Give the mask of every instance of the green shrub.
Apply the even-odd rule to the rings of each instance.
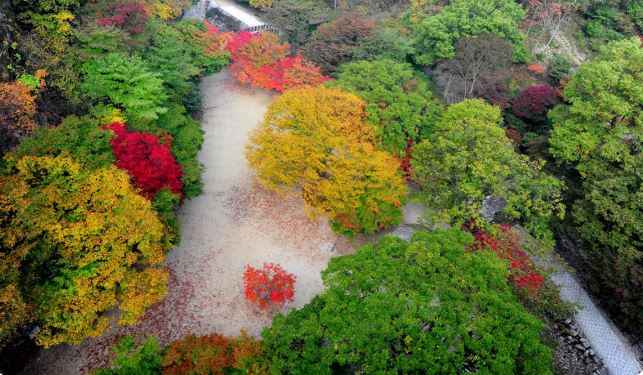
[[[162,357],[162,349],[154,336],[148,337],[140,346],[136,347],[134,337],[127,336],[119,341],[118,347],[113,347],[117,357],[111,362],[112,367],[96,370],[91,375],[156,375],[160,373],[159,368]]]
[[[445,374],[470,372],[500,374],[522,373],[531,374],[551,374],[552,355],[550,349],[541,343],[540,334],[545,325],[525,310],[506,282],[507,265],[493,253],[485,251],[469,252],[464,248],[472,243],[472,236],[456,229],[414,234],[409,243],[393,237],[385,237],[374,245],[362,246],[356,254],[333,258],[322,275],[325,290],[302,309],[274,318],[273,326],[262,331],[265,358],[271,373],[313,374],[364,373],[430,373]]]
[[[173,244],[178,244],[180,241],[180,223],[176,216],[176,209],[178,206],[180,201],[180,197],[170,191],[169,189],[165,188],[159,192],[154,196],[153,207],[157,213],[158,217],[167,229],[169,241]]]

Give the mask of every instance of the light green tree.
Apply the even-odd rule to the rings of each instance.
[[[487,1],[469,0],[453,0],[442,11],[423,20],[415,30],[415,61],[420,64],[431,65],[442,59],[449,59],[455,56],[454,42],[461,37],[485,34],[493,34],[510,42],[513,46],[513,61],[518,62],[526,62],[528,54],[524,45],[524,36],[521,32],[519,26],[525,12],[520,5],[512,0],[491,0]]]
[[[553,238],[548,228],[551,217],[564,215],[564,207],[561,202],[562,182],[542,172],[542,162],[533,161],[517,153],[501,127],[502,119],[500,108],[492,106],[479,99],[469,99],[448,107],[442,118],[435,126],[433,135],[413,148],[412,168],[416,179],[421,185],[429,208],[429,221],[435,223],[441,222],[451,224],[481,219],[480,211],[485,198],[492,197],[504,200],[507,204],[502,211],[503,219],[509,221],[522,221],[528,230],[547,245],[553,247]]]
[[[336,80],[330,85],[355,93],[367,102],[366,107],[368,121],[375,126],[379,146],[395,155],[402,156],[407,146],[408,141],[417,142],[429,135],[434,124],[439,118],[443,110],[442,105],[434,98],[432,93],[429,89],[427,80],[418,73],[414,72],[410,64],[400,63],[390,60],[379,60],[374,62],[362,61],[349,63],[342,66]]]
[[[137,121],[149,121],[157,119],[158,115],[167,111],[164,105],[167,97],[160,74],[151,72],[148,64],[136,55],[129,57],[116,53],[110,53],[105,58],[91,60],[83,66],[83,70],[86,75],[81,88],[89,97],[102,100],[106,99],[119,106],[124,110],[128,120]]]

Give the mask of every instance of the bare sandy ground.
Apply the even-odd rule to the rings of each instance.
[[[152,307],[138,325],[131,327],[114,326],[103,337],[87,340],[76,346],[63,345],[46,350],[27,367],[23,374],[59,375],[87,373],[91,369],[107,364],[112,353],[110,348],[122,335],[131,334],[141,338],[153,334],[164,344],[192,333],[202,335],[217,332],[228,335],[237,335],[243,328],[254,336],[271,323],[271,318],[245,301],[242,292],[242,275],[247,264],[258,266],[265,261],[278,263],[297,276],[295,302],[284,308],[301,307],[322,290],[321,273],[331,256],[350,251],[352,246],[332,233],[325,220],[312,221],[303,212],[300,201],[295,199],[287,201],[256,186],[244,156],[248,134],[260,122],[274,94],[239,86],[226,70],[204,79],[201,84],[203,99],[203,128],[205,132],[205,142],[199,158],[205,168],[203,176],[204,190],[201,195],[183,205],[179,213],[182,229],[182,240],[180,245],[167,255],[167,264],[171,276],[166,299]]]

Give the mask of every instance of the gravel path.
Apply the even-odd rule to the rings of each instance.
[[[236,336],[243,328],[253,335],[258,335],[262,328],[270,324],[271,319],[244,300],[242,294],[242,275],[246,264],[260,265],[265,261],[278,263],[297,276],[295,302],[285,308],[301,307],[322,290],[321,273],[331,256],[350,251],[351,246],[343,240],[338,241],[324,220],[312,221],[303,213],[301,201],[296,199],[287,200],[258,188],[247,165],[244,154],[248,134],[260,121],[274,95],[266,91],[240,87],[228,72],[224,72],[203,79],[201,86],[203,101],[203,128],[205,132],[205,142],[199,158],[205,169],[203,174],[204,190],[202,194],[182,206],[179,215],[182,226],[182,242],[167,257],[168,269],[171,275],[166,299],[150,309],[140,324],[133,327],[114,327],[102,337],[85,341],[81,345],[69,346],[63,345],[42,351],[41,355],[29,365],[24,374],[59,375],[87,373],[90,369],[107,364],[111,353],[110,346],[127,333],[141,338],[153,333],[164,344],[192,333],[202,335],[216,332]]]

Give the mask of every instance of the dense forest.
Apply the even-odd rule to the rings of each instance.
[[[238,278],[244,291],[240,298],[271,319],[259,336],[242,331],[235,337],[215,332],[190,335],[166,345],[149,332],[146,337],[125,336],[115,346],[110,365],[90,369],[92,374],[385,374],[391,373],[578,374],[606,373],[598,358],[577,353],[567,337],[579,307],[564,300],[551,277],[550,259],[568,263],[585,288],[625,336],[639,360],[643,357],[643,158],[643,3],[639,0],[333,0],[252,0],[235,4],[275,28],[257,33],[229,26],[212,7],[204,19],[183,17],[197,0],[10,0],[0,3],[0,345],[2,374],[17,374],[41,352],[103,336],[114,325],[137,325],[152,306],[165,298],[171,276],[165,256],[181,243],[180,206],[202,193],[203,106],[199,83],[203,77],[228,72],[240,87],[275,92],[261,123],[250,133],[244,154],[260,188],[298,199],[309,218],[326,220],[332,231],[356,247],[350,254],[333,257],[321,275],[323,290],[300,308],[283,308],[295,299],[299,278],[279,264],[249,265]],[[403,222],[407,204],[421,205],[424,211],[409,240],[387,235]]]

